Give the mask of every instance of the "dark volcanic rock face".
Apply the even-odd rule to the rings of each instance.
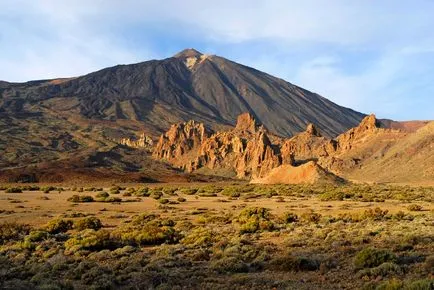
[[[335,136],[358,124],[363,117],[363,114],[339,106],[322,97],[287,82],[264,73],[217,56],[204,55],[192,49],[187,49],[170,58],[108,68],[76,78],[44,81],[36,81],[20,84],[12,84],[4,82],[0,83],[0,111],[16,113],[23,110],[26,105],[31,104],[34,112],[42,106],[56,111],[60,114],[73,112],[83,117],[98,120],[132,120],[145,122],[154,135],[166,130],[174,123],[193,119],[204,123],[211,127],[221,125],[234,125],[238,115],[244,112],[249,112],[271,132],[284,136],[290,136],[303,130],[308,123],[315,123],[325,136]]]

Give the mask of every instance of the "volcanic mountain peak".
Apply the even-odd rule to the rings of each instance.
[[[193,48],[188,48],[181,51],[174,55],[175,58],[186,58],[195,57],[197,58],[202,56],[203,54],[195,49]]]

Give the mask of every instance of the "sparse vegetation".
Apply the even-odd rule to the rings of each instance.
[[[77,195],[66,189],[59,194],[42,195],[40,191],[23,190],[19,197],[25,207],[17,208],[8,202],[18,200],[16,196],[2,193],[5,201],[0,216],[8,220],[19,219],[32,214],[45,222],[39,224],[29,220],[32,225],[6,222],[0,223],[0,288],[132,288],[188,288],[195,284],[202,288],[237,288],[246,287],[264,289],[274,288],[327,289],[345,288],[376,289],[430,289],[434,286],[431,277],[434,272],[431,199],[434,191],[429,188],[396,188],[392,186],[345,185],[337,188],[333,186],[239,185],[199,186],[129,187],[113,186],[114,195],[110,194],[111,190],[98,187],[83,187],[90,195]],[[420,205],[416,211],[410,209],[410,205]],[[280,198],[284,199],[285,203],[275,203]],[[120,195],[126,196],[122,202]]]

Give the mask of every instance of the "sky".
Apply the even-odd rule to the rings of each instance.
[[[212,1],[204,0],[136,0],[0,0],[0,80],[18,82],[39,79],[78,76],[111,66],[169,57],[186,48],[194,48],[204,53],[215,54],[255,68],[317,93],[341,105],[365,113],[375,113],[378,117],[399,120],[434,120],[434,0],[382,0],[306,0],[302,1],[282,0],[216,0]]]

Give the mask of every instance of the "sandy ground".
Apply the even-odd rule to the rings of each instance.
[[[97,192],[87,192],[79,193],[71,191],[65,191],[60,193],[53,191],[47,194],[40,191],[26,191],[22,193],[6,193],[0,190],[0,222],[13,221],[27,223],[32,225],[39,226],[56,217],[80,213],[84,215],[94,215],[100,218],[106,226],[115,226],[134,215],[144,213],[153,213],[179,220],[192,219],[196,218],[195,211],[218,213],[232,213],[240,211],[245,207],[262,207],[269,208],[273,214],[280,215],[285,212],[293,212],[299,214],[313,210],[324,215],[336,216],[342,213],[361,212],[369,208],[379,207],[392,213],[400,211],[408,212],[408,203],[395,200],[387,200],[383,202],[330,201],[321,201],[314,197],[308,198],[284,197],[283,201],[277,197],[269,198],[258,198],[246,200],[240,199],[233,199],[220,195],[216,197],[201,197],[194,195],[182,195],[167,197],[174,201],[179,197],[184,197],[188,201],[177,204],[161,205],[158,201],[148,197],[141,197],[139,202],[136,197],[123,197],[122,194],[114,195],[123,199],[122,203],[110,203],[96,202],[75,204],[66,200],[74,194],[95,196]],[[418,204],[422,206],[425,212],[434,210],[434,205],[427,202],[412,202],[412,204]]]

